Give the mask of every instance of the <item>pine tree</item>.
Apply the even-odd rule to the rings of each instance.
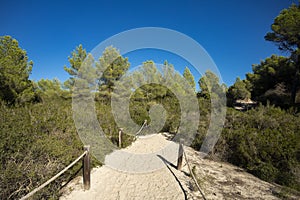
[[[221,97],[223,97],[224,91],[224,86],[222,85],[220,85],[218,76],[217,76],[212,72],[210,70],[206,70],[204,77],[203,75],[198,82],[201,90],[201,95],[206,98],[209,99],[215,99]]]
[[[69,58],[70,67],[64,67],[65,71],[69,73],[71,77],[64,83],[66,87],[68,87],[73,93],[73,95],[78,96],[78,95],[89,96],[91,92],[95,90],[97,74],[96,76],[96,70],[94,66],[95,65],[93,56],[91,54],[87,54],[85,49],[80,44],[71,54]]]
[[[231,106],[232,106],[235,101],[239,99],[244,100],[250,99],[251,97],[251,93],[248,89],[247,86],[247,82],[250,82],[246,80],[242,80],[238,77],[233,85],[229,87],[228,91],[227,92],[227,101],[230,107]]]
[[[279,49],[283,51],[287,51],[291,53],[290,57],[296,67],[296,71],[290,79],[292,80],[291,99],[292,103],[296,103],[296,99],[297,93],[300,88],[300,49],[299,51],[300,45],[300,39],[299,35],[300,31],[300,5],[293,4],[287,9],[282,10],[280,14],[276,17],[271,27],[272,28],[272,32],[267,33],[265,37],[266,41],[271,41],[278,45]]]
[[[70,98],[70,92],[66,90],[63,89],[62,86],[61,82],[57,79],[56,78],[52,80],[46,79],[42,79],[35,83],[35,89],[39,95],[43,100],[46,96],[46,98],[61,97],[66,98]]]
[[[105,49],[102,55],[99,60],[100,61],[96,63],[97,73],[99,84],[99,90],[101,94],[110,98],[113,91],[114,90],[116,81],[120,80],[120,79],[126,72],[129,68],[130,64],[128,61],[128,58],[124,58],[121,56],[119,51],[115,48],[111,46]]]
[[[235,82],[234,85],[229,88],[228,93],[232,96],[234,100],[240,99],[244,100],[249,99],[251,98],[251,94],[247,87],[246,83],[238,77]]]
[[[194,82],[194,77],[190,71],[188,67],[186,67],[184,71],[183,76],[188,82],[195,92],[196,87],[195,80]]]
[[[68,75],[72,76],[64,83],[67,88],[72,89],[75,83],[75,79],[78,78],[79,71],[82,64],[87,55],[87,53],[86,51],[81,44],[75,49],[75,50],[71,52],[71,56],[68,57],[68,60],[70,64],[70,67],[64,66],[64,70],[70,74]]]
[[[19,47],[18,41],[9,36],[1,36],[0,39],[0,98],[10,104],[27,102],[32,100],[35,98],[35,94],[33,90],[33,83],[29,80],[29,76],[32,70],[33,65],[33,61],[28,61],[28,57],[26,51]]]

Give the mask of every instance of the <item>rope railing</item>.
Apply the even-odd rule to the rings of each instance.
[[[122,140],[123,128],[119,128],[119,148],[123,147],[122,146]],[[145,120],[143,124],[140,129],[139,129],[137,133],[135,133],[135,137],[136,137],[140,134],[143,129],[147,124],[147,120]]]
[[[38,187],[33,190],[29,193],[21,198],[20,200],[25,200],[33,196],[34,194],[42,189],[48,185],[64,173],[73,166],[81,159],[83,158],[83,177],[84,189],[87,190],[90,188],[90,159],[89,152],[90,146],[84,146],[84,153],[83,153],[76,159],[70,164],[50,179]],[[177,170],[181,170],[183,157],[184,156],[190,174],[197,187],[197,188],[201,194],[204,200],[206,200],[206,199],[202,191],[194,174],[191,169],[189,162],[184,149],[183,146],[183,141],[181,138],[179,145],[178,157],[177,166]],[[139,130],[136,134],[136,137],[141,132],[147,123],[146,119],[143,124]],[[124,129],[120,128],[119,131],[119,145],[121,148],[121,135]]]
[[[89,189],[90,187],[90,165],[89,150],[89,146],[85,146],[84,149],[85,151],[79,157],[66,167],[50,179],[38,187],[33,190],[29,193],[20,199],[21,200],[25,200],[34,195],[34,194],[42,189],[48,185],[64,173],[73,166],[81,159],[83,158],[83,177],[84,187],[85,189]]]
[[[145,120],[143,124],[139,130],[135,135],[138,136],[141,132],[146,124],[147,124],[147,120]]]
[[[200,193],[203,199],[206,200],[205,196],[201,189],[195,176],[191,169],[189,162],[184,149],[183,144],[183,140],[180,140],[179,146],[178,157],[177,166],[177,170],[181,170],[182,164],[182,160],[183,154],[185,159],[185,160],[188,167],[189,172],[192,177],[193,181],[195,182],[196,186]]]

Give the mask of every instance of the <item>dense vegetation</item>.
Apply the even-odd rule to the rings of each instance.
[[[260,106],[256,109],[251,110],[247,112],[236,112],[233,110],[228,110],[227,121],[222,134],[223,144],[225,144],[225,153],[224,158],[230,162],[246,169],[250,172],[264,180],[281,184],[293,187],[299,190],[299,166],[300,140],[299,129],[300,131],[299,119],[300,115],[293,113],[293,110],[285,111],[277,107],[266,105],[268,106]],[[222,147],[221,140],[219,146]]]
[[[130,65],[128,59],[121,56],[118,50],[112,47],[108,47],[100,58],[93,58],[81,45],[71,52],[69,59],[69,66],[63,67],[71,76],[63,85],[59,80],[41,80],[35,83],[29,79],[33,64],[28,58],[25,50],[20,48],[17,41],[9,36],[2,36],[0,40],[0,156],[1,163],[0,170],[0,199],[18,199],[57,173],[82,153],[82,144],[77,134],[72,116],[72,95],[87,94],[90,86],[98,88],[95,92],[96,112],[106,136],[116,145],[118,141],[118,129],[112,111],[110,102],[113,97],[116,84],[128,70]],[[195,91],[195,79],[188,68],[184,69],[183,77],[197,95],[200,112],[200,118],[198,132],[192,146],[196,149],[200,149],[210,122],[210,107],[211,99],[219,99],[219,91],[226,91],[228,107],[226,121],[220,138],[211,156],[240,166],[264,180],[281,184],[300,191],[300,115],[299,110],[300,94],[299,90],[300,80],[300,55],[299,48],[300,44],[299,35],[300,7],[294,4],[288,9],[284,10],[275,20],[271,32],[266,35],[266,39],[277,43],[281,49],[290,52],[288,57],[273,55],[260,63],[253,66],[253,73],[247,74],[245,81],[238,78],[234,84],[227,89],[225,85],[220,83],[218,77],[208,70],[199,80],[200,92]],[[145,84],[137,89],[131,96],[129,107],[131,116],[134,122],[141,125],[146,118],[150,122],[149,112],[154,104],[161,104],[166,112],[167,119],[161,131],[165,131],[176,134],[180,121],[180,103],[177,97],[171,89],[158,84]],[[157,66],[151,61],[145,61],[140,71],[132,75],[141,79],[145,73],[149,79],[157,79],[162,82],[166,82],[171,79],[178,83],[173,85],[183,97],[186,93],[184,84],[179,84],[182,76],[175,72],[174,67],[166,61],[162,70],[157,70]],[[63,183],[67,182],[81,167],[80,163],[36,195],[33,199],[57,199]],[[260,103],[257,107],[247,111],[241,112],[231,108],[236,100],[241,99],[247,100],[251,98]],[[123,147],[129,145],[135,138],[125,131]],[[117,94],[121,96],[126,94],[126,88],[120,89],[125,92]],[[90,62],[95,62],[95,68],[91,67]],[[83,76],[82,71],[90,72]],[[81,88],[74,87],[77,83]]]
[[[1,163],[0,184],[1,192],[0,199],[16,199],[21,197],[37,186],[48,180],[52,176],[57,173],[82,153],[82,146],[76,132],[72,117],[70,100],[64,100],[56,99],[42,103],[29,104],[25,106],[8,107],[2,101],[0,107],[1,112],[0,123],[1,132],[0,137],[0,146],[1,152],[0,157]],[[82,165],[77,165],[70,171],[69,171],[41,193],[36,196],[36,199],[57,197],[62,180],[67,181]]]

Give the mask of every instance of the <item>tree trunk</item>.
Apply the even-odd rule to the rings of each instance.
[[[291,95],[292,104],[295,104],[296,102],[296,97],[299,86],[299,82],[300,82],[299,78],[300,74],[300,55],[298,55],[296,62],[296,68],[297,68],[295,76],[293,81]]]

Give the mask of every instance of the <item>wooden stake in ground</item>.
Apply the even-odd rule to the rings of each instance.
[[[121,128],[119,128],[119,148],[123,147],[122,146],[122,135],[123,129]]]
[[[86,153],[84,157],[83,158],[83,178],[84,188],[85,190],[89,190],[90,188],[90,153],[89,155],[90,146],[84,146],[84,151],[86,151]]]
[[[184,140],[182,139],[180,139],[179,146],[178,155],[177,166],[177,170],[181,170],[182,166],[183,154],[183,144]]]

